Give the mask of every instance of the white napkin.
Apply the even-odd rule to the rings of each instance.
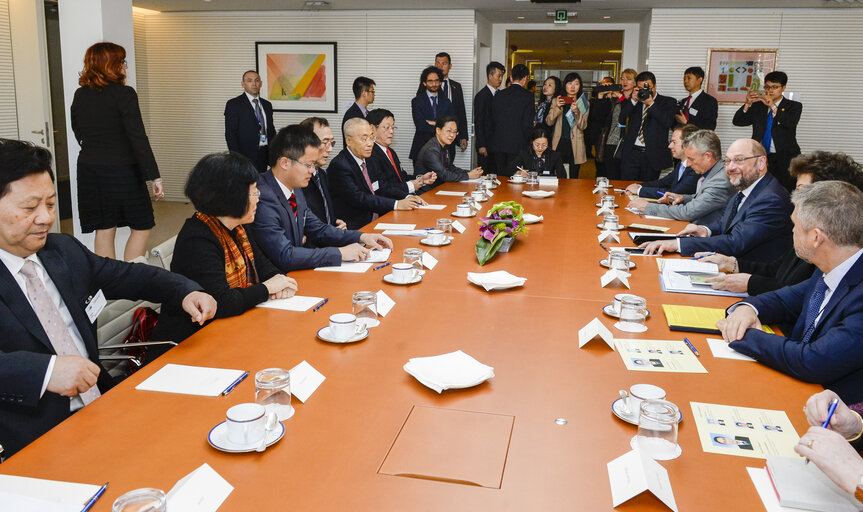
[[[470,282],[483,287],[486,291],[506,289],[516,287],[523,286],[526,281],[526,278],[516,276],[504,271],[497,271],[486,273],[477,273],[467,272],[467,278]]]
[[[403,367],[405,371],[414,377],[421,383],[439,393],[446,389],[454,389],[472,387],[494,377],[493,367],[482,364],[459,349],[458,351],[430,357],[411,358]]]
[[[544,218],[542,215],[538,216],[528,213],[524,213],[523,216],[523,220],[524,220],[526,224],[532,224],[541,222]]]
[[[538,199],[545,198],[555,195],[555,191],[541,190],[535,190],[533,191],[522,191],[522,194],[529,197]]]

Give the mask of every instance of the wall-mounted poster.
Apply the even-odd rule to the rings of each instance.
[[[337,109],[336,42],[256,42],[256,53],[257,69],[262,81],[261,96],[271,102],[275,111],[336,113]]]
[[[746,95],[750,90],[762,90],[765,75],[775,70],[777,61],[778,49],[709,49],[706,88],[707,92],[717,98],[720,103],[744,103]]]

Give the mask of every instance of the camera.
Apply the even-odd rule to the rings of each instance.
[[[649,85],[645,85],[637,91],[637,96],[636,96],[639,101],[644,101],[649,99],[653,96],[653,92]]]
[[[622,84],[612,84],[610,85],[600,85],[593,87],[593,93],[598,94],[604,92],[618,92],[622,91]]]

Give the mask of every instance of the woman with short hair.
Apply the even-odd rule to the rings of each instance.
[[[435,122],[435,135],[424,144],[417,155],[415,175],[419,175],[429,172],[436,172],[437,178],[433,186],[439,185],[445,182],[455,182],[478,178],[484,173],[480,167],[468,171],[455,166],[447,151],[447,147],[453,143],[458,132],[456,117],[450,115],[444,115],[437,118]]]
[[[543,127],[537,126],[533,130],[530,136],[528,148],[520,152],[518,156],[514,159],[509,170],[512,175],[520,174],[526,176],[527,172],[534,171],[540,175],[561,178],[567,178],[566,171],[563,166],[561,157],[559,153],[549,148],[549,139]]]

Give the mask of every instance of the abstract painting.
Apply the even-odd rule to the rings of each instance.
[[[272,102],[275,111],[305,112],[326,112],[335,113],[337,109],[336,42],[256,42],[256,53],[257,69],[262,81],[261,96]]]
[[[778,49],[708,49],[708,66],[705,84],[707,92],[717,98],[719,103],[744,103],[747,93],[751,90],[762,90],[764,76],[776,69]]]

